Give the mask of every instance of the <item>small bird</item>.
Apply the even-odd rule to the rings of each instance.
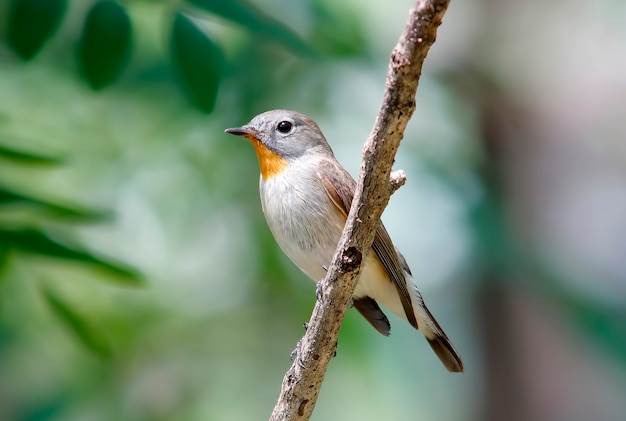
[[[271,110],[258,115],[242,127],[225,129],[227,133],[247,138],[254,146],[260,166],[260,193],[262,208],[270,229],[283,252],[309,277],[316,282],[324,278],[344,228],[356,188],[356,182],[335,158],[332,150],[317,124],[310,118],[297,112],[285,110]],[[371,250],[368,255],[353,296],[354,306],[373,327],[387,337],[390,333],[390,324],[379,303],[409,323],[423,335],[449,372],[463,372],[463,363],[455,348],[426,306],[404,258],[394,246],[383,224],[379,222]]]

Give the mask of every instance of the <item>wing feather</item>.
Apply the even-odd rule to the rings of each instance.
[[[362,297],[364,298],[354,299],[354,306],[359,312],[377,331],[386,336],[389,336],[390,332],[390,324],[386,316],[372,297]]]
[[[417,329],[418,325],[414,311],[410,293],[407,286],[404,267],[406,263],[396,250],[383,224],[379,222],[373,243],[372,248],[397,290],[405,313],[410,324]],[[356,181],[337,162],[329,160],[325,160],[320,163],[318,175],[331,201],[346,218],[350,209],[356,188]]]

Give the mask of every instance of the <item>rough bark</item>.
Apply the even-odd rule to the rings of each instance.
[[[418,0],[411,11],[406,27],[391,55],[383,101],[371,133],[364,146],[363,157],[357,189],[344,231],[325,279],[318,284],[318,298],[306,334],[298,344],[298,355],[284,377],[279,398],[270,419],[271,421],[308,420],[314,408],[327,367],[335,352],[339,330],[353,293],[364,261],[373,241],[376,227],[391,194],[404,183],[405,178],[403,172],[395,172],[390,176],[392,165],[406,126],[415,109],[415,96],[424,59],[435,40],[437,31],[450,0]]]

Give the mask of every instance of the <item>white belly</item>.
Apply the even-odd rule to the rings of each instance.
[[[323,278],[329,265],[345,224],[345,219],[330,201],[313,168],[309,171],[304,171],[301,166],[296,176],[289,167],[282,173],[266,181],[260,180],[260,190],[262,206],[268,225],[281,249],[298,267],[314,281],[318,281]],[[285,183],[289,179],[297,179],[297,183]]]
[[[291,168],[287,168],[284,172],[265,181],[260,179],[260,192],[263,211],[270,229],[283,252],[308,276],[316,283],[324,278],[333,256],[345,224],[345,219],[328,197],[313,168],[307,172],[300,168],[296,175]],[[406,320],[406,316],[395,286],[373,251],[370,251],[354,294],[355,298],[369,296],[400,317]],[[424,320],[425,315],[421,311],[421,299],[409,274],[405,274],[412,295],[418,321]],[[298,179],[298,183],[287,183],[286,180]]]

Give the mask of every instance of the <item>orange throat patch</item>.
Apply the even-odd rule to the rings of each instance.
[[[269,149],[258,140],[254,138],[247,138],[250,140],[256,151],[258,159],[260,165],[260,169],[263,180],[267,180],[283,172],[286,168],[288,164],[286,160],[279,154]]]

